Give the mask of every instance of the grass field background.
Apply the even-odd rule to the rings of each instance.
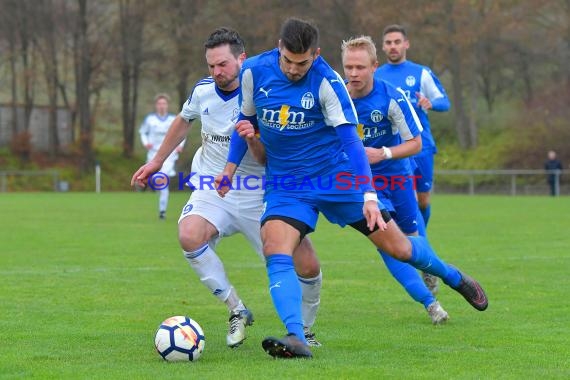
[[[157,220],[156,194],[118,193],[95,194],[79,193],[0,194],[0,378],[65,378],[200,379],[433,378],[570,378],[570,306],[567,295],[570,290],[570,198],[434,196],[433,214],[429,230],[431,242],[442,257],[479,279],[488,293],[490,305],[486,312],[477,312],[449,288],[442,289],[439,299],[452,317],[446,326],[433,327],[421,305],[414,303],[392,279],[369,243],[351,229],[340,229],[322,220],[312,237],[320,257],[324,274],[321,309],[314,331],[325,346],[314,350],[314,361],[275,361],[262,351],[260,343],[264,336],[285,333],[271,305],[264,266],[240,235],[224,240],[218,250],[234,285],[257,319],[244,345],[234,351],[226,348],[227,315],[225,307],[205,290],[187,264],[177,244],[176,217],[188,194],[174,193],[166,222]],[[207,348],[198,363],[164,363],[154,350],[153,339],[157,325],[168,316],[186,314],[197,320],[205,330]]]

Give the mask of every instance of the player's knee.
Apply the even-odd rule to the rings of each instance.
[[[204,229],[196,228],[190,224],[186,223],[179,223],[179,243],[183,250],[188,251],[193,251],[201,247],[212,238],[208,236],[208,232]]]
[[[398,260],[403,261],[408,261],[411,257],[412,248],[411,244],[407,238],[405,238],[390,246],[388,253],[393,257]]]
[[[281,245],[274,241],[269,239],[268,239],[264,241],[263,242],[263,252],[265,256],[271,255],[272,254],[279,253],[282,249]]]
[[[313,260],[304,260],[300,262],[295,263],[295,269],[298,276],[305,278],[313,278],[319,275],[320,271],[320,264],[316,258]]]

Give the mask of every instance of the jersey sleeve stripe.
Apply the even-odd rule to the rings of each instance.
[[[427,70],[423,68],[421,75],[421,92],[431,101],[440,98],[445,97],[444,93],[440,89],[436,83],[431,73]]]
[[[241,84],[239,101],[241,113],[245,116],[251,116],[256,114],[256,110],[255,105],[253,99],[253,74],[250,67],[242,72],[240,84]]]
[[[356,124],[357,120],[355,107],[350,99],[348,92],[341,77],[337,73],[338,81],[338,85],[335,90],[326,78],[323,79],[319,88],[319,97],[322,106],[322,110],[326,124],[334,127],[345,124]],[[339,95],[343,98],[342,100]]]

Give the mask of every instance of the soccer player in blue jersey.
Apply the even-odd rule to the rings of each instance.
[[[427,228],[431,213],[430,195],[433,184],[434,156],[437,151],[435,141],[432,135],[427,111],[446,112],[450,107],[450,102],[445,90],[436,76],[428,67],[415,63],[406,59],[406,54],[410,45],[406,30],[403,26],[394,24],[386,27],[383,32],[383,50],[386,55],[388,62],[381,66],[376,71],[375,76],[388,82],[398,88],[402,89],[414,107],[424,128],[422,135],[423,146],[420,154],[414,156],[415,168],[414,172],[417,177],[416,185],[419,207]],[[424,273],[424,280],[433,293],[437,293],[438,287],[437,278]]]
[[[261,233],[271,296],[277,312],[288,332],[284,338],[267,337],[261,344],[270,356],[286,358],[313,356],[305,341],[301,313],[301,291],[294,268],[294,250],[304,236],[315,229],[319,212],[323,213],[328,220],[342,226],[349,225],[366,236],[380,249],[395,258],[440,277],[478,310],[486,310],[488,302],[483,290],[475,280],[439,259],[424,237],[406,237],[397,226],[379,201],[371,181],[372,175],[364,147],[356,129],[357,119],[353,104],[342,79],[320,56],[318,30],[313,24],[292,17],[283,23],[277,48],[245,61],[241,73],[241,104],[239,120],[231,142],[227,165],[217,178],[219,194],[223,197],[231,188],[233,174],[247,150],[247,139],[255,139],[254,128],[259,130],[260,140],[265,149],[266,160],[265,209],[261,219]]]
[[[372,171],[376,179],[375,183],[380,202],[385,206],[402,231],[407,235],[418,236],[418,222],[423,224],[423,220],[418,220],[418,206],[415,194],[413,178],[409,157],[421,151],[422,142],[421,135],[422,127],[415,112],[403,93],[388,83],[373,77],[378,64],[375,44],[369,36],[361,36],[344,41],[342,45],[342,61],[348,90],[356,109],[359,122],[357,129],[363,141]],[[424,305],[434,324],[444,323],[448,318],[448,314],[423,282],[418,272],[411,265],[397,260],[380,250],[381,256],[390,272],[414,300]]]

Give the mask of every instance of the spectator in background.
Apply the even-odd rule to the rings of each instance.
[[[147,162],[153,159],[161,145],[176,116],[168,112],[169,102],[169,97],[165,94],[157,94],[154,100],[155,112],[148,114],[145,118],[139,130],[142,144],[147,151]],[[184,146],[185,140],[179,144],[175,150],[165,161],[160,171],[170,177],[176,176],[175,164]],[[159,219],[165,219],[169,196],[169,187],[159,190]]]
[[[558,185],[560,173],[558,172],[562,170],[562,165],[561,161],[556,158],[556,151],[550,150],[547,155],[548,159],[545,163],[544,168],[549,172],[547,176],[547,180],[550,187],[551,192],[551,196],[557,196],[559,191]]]

